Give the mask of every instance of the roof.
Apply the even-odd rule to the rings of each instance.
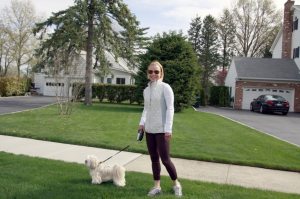
[[[105,56],[108,62],[111,64],[110,69],[111,69],[124,72],[126,73],[135,74],[137,73],[137,68],[131,69],[128,65],[128,64],[124,58],[118,57],[117,60],[115,58],[113,54],[107,51],[105,51]],[[81,57],[85,60],[86,51],[81,51]],[[93,62],[95,61],[93,56]]]
[[[113,54],[107,51],[105,51],[105,55],[107,60],[112,64],[111,68],[117,70],[133,74],[136,73],[137,73],[137,71],[133,69],[131,69],[128,67],[128,63],[123,58],[119,57],[118,56],[117,61],[115,58]]]
[[[293,5],[291,9],[292,10],[297,9],[295,10],[300,10],[300,5]]]
[[[293,59],[284,59],[262,58],[256,58],[238,57],[234,57],[233,61],[235,65],[237,74],[237,78],[242,79],[265,80],[270,80],[291,81],[300,81],[300,72],[296,64]]]

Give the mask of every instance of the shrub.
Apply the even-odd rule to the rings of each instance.
[[[212,86],[210,92],[210,97],[209,101],[210,105],[221,106],[229,106],[229,99],[230,99],[229,95],[229,91],[228,87],[224,86]]]
[[[5,96],[3,97],[12,96],[18,96],[23,95],[29,90],[29,86],[31,82],[31,80],[27,78],[8,77],[1,77],[0,80],[0,96]]]
[[[129,101],[131,104],[135,102],[137,102],[136,91],[137,87],[134,85],[120,85],[106,84],[96,83],[98,84],[93,84],[92,87],[93,98],[98,98],[101,103],[104,99],[106,99],[112,103],[120,103],[125,101]],[[84,86],[82,86],[83,88],[79,94],[77,99],[79,99],[83,98],[85,93],[84,90]]]
[[[195,53],[190,43],[186,41],[182,34],[178,34],[174,32],[170,32],[169,34],[165,33],[161,36],[159,35],[154,39],[152,44],[148,48],[146,53],[140,57],[142,61],[139,72],[136,78],[136,83],[138,87],[137,91],[139,96],[138,102],[143,100],[143,90],[147,85],[148,80],[146,72],[148,66],[153,60],[157,60],[161,63],[164,68],[164,82],[168,83],[172,88],[174,92],[174,107],[176,112],[180,112],[184,108],[190,106],[194,101],[195,96],[197,87],[197,76],[199,76],[199,69],[197,62],[197,58]]]

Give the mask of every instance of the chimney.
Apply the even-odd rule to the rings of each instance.
[[[290,8],[294,5],[294,1],[288,0],[284,5],[284,17],[283,26],[282,45],[282,58],[285,58],[290,59],[291,57],[292,39],[292,35],[293,17],[293,12]]]

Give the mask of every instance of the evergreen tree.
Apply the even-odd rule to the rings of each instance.
[[[136,83],[138,87],[138,94],[140,99],[142,99],[143,90],[147,85],[148,81],[146,72],[149,65],[153,60],[157,60],[163,65],[165,74],[164,77],[164,82],[169,83],[173,89],[175,98],[174,104],[176,112],[181,111],[185,107],[189,106],[193,102],[195,95],[196,83],[197,71],[197,58],[195,53],[191,45],[186,40],[182,35],[182,33],[171,32],[169,33],[163,33],[163,35],[157,35],[154,39],[152,44],[147,48],[147,52],[142,56],[142,61],[139,72],[136,79]]]
[[[51,67],[56,60],[63,55],[61,66],[67,67],[73,61],[71,60],[76,54],[78,55],[82,50],[86,50],[85,89],[85,105],[92,105],[92,97],[91,80],[93,67],[102,69],[104,70],[108,68],[110,63],[106,60],[105,51],[108,51],[117,57],[120,56],[126,58],[130,66],[134,67],[137,62],[136,55],[134,51],[142,47],[144,40],[143,34],[146,29],[139,28],[139,23],[134,15],[130,11],[125,3],[121,0],[75,0],[75,5],[65,10],[55,13],[44,22],[37,24],[34,33],[39,35],[42,40],[48,27],[52,28],[53,32],[46,35],[46,39],[42,42],[40,47],[37,51],[40,61],[41,67]],[[94,56],[95,62],[92,61]]]
[[[228,9],[223,9],[223,13],[218,22],[218,31],[220,38],[220,42],[222,47],[221,50],[221,59],[222,71],[225,71],[229,66],[231,59],[234,54],[235,38],[235,30],[236,28],[234,22],[233,23],[233,18]]]
[[[199,60],[202,66],[202,69],[201,84],[204,90],[205,96],[205,104],[207,104],[209,91],[209,87],[211,78],[212,78],[217,66],[220,64],[220,56],[218,51],[219,49],[218,36],[217,23],[215,19],[210,15],[209,15],[204,18],[203,23],[203,27],[201,31],[200,39]]]
[[[192,19],[192,21],[190,25],[190,29],[188,31],[188,38],[189,40],[192,44],[193,48],[197,54],[198,55],[199,55],[200,45],[200,39],[202,24],[201,17],[198,17],[198,16],[194,19]]]

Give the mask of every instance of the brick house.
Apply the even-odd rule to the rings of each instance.
[[[299,56],[300,34],[300,30],[298,30],[298,18],[300,18],[300,6],[294,5],[294,1],[288,0],[285,4],[283,25],[272,45],[271,50],[274,58],[257,58],[237,57],[233,58],[224,84],[230,88],[230,94],[233,100],[233,107],[236,109],[243,109],[250,110],[250,103],[253,99],[263,94],[274,94],[284,96],[290,103],[290,112],[300,112],[300,61]]]

